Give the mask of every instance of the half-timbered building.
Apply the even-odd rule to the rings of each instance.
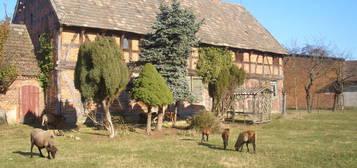
[[[79,115],[83,110],[79,93],[74,87],[74,70],[80,45],[86,40],[92,40],[98,35],[113,36],[119,45],[127,63],[139,61],[140,41],[146,33],[151,32],[151,27],[159,8],[161,0],[35,0],[18,0],[12,22],[26,25],[37,49],[38,45],[38,38],[41,33],[46,32],[50,33],[54,39],[56,70],[53,76],[53,84],[48,94],[48,105],[52,110],[69,115]],[[205,23],[198,33],[202,45],[226,47],[232,51],[232,56],[236,65],[244,69],[249,75],[244,87],[251,88],[265,86],[271,87],[273,91],[272,103],[274,112],[281,112],[281,90],[283,86],[283,77],[282,56],[287,52],[271,34],[241,5],[215,0],[179,0],[183,6],[191,9],[197,16],[199,20],[205,19]],[[188,78],[192,93],[200,100],[193,105],[182,107],[188,109],[197,106],[203,106],[209,109],[211,101],[205,86],[195,72],[196,66],[199,56],[197,48],[195,48],[188,61]],[[130,108],[130,102],[124,93],[116,104],[123,110]]]

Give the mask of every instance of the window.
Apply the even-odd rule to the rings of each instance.
[[[272,95],[272,99],[276,99],[278,96],[278,92],[277,81],[274,81],[270,82],[272,93],[273,91]]]
[[[197,103],[202,102],[203,100],[203,84],[201,78],[197,77],[193,77],[191,76],[186,79],[188,79],[188,83],[190,91],[194,97],[194,102]]]
[[[129,49],[129,40],[126,38],[124,38],[123,41],[123,49]]]

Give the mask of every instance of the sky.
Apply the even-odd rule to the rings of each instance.
[[[317,41],[322,42],[327,45],[330,45],[339,50],[349,53],[349,59],[357,60],[357,0],[221,0],[224,1],[241,4],[268,30],[282,45],[289,47],[296,45],[301,46],[308,43],[313,44]],[[11,17],[16,4],[16,0],[0,0],[0,19],[4,18],[5,12],[3,3],[6,3],[9,14]]]

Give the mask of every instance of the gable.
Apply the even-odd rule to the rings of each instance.
[[[4,47],[5,59],[7,61],[12,64],[16,66],[18,74],[24,76],[36,76],[38,75],[40,71],[38,65],[38,64],[34,51],[34,47],[31,40],[26,27],[25,25],[13,24],[11,24],[9,33],[8,38]]]

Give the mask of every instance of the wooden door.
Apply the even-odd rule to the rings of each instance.
[[[20,109],[20,113],[19,117],[20,121],[28,122],[32,122],[39,118],[40,115],[39,110],[39,88],[35,86],[27,85],[26,86],[22,86],[21,89]]]

